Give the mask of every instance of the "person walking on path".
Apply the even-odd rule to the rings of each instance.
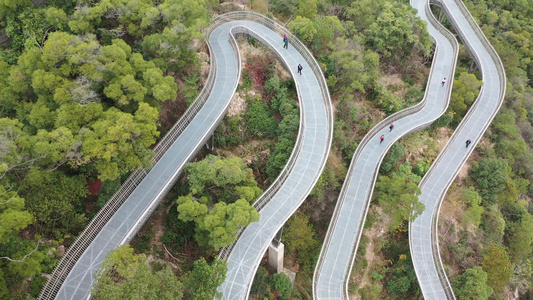
[[[469,138],[466,142],[466,148],[471,144],[471,140]]]
[[[390,133],[393,129],[394,128],[394,124],[392,122],[389,127],[390,131]]]
[[[441,86],[445,86],[444,85],[446,82],[446,78],[444,78],[441,82]]]
[[[302,73],[301,73],[303,68],[300,63],[298,66],[298,74],[302,75]]]
[[[288,39],[286,35],[284,35],[283,40],[283,47],[286,49],[288,49]]]
[[[381,135],[380,140],[380,145],[384,140],[384,135]]]

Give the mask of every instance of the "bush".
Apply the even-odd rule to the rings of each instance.
[[[34,297],[38,297],[42,287],[43,287],[47,280],[47,278],[43,276],[37,276],[29,283],[30,287],[31,296]]]
[[[250,294],[256,295],[260,299],[262,299],[268,295],[269,291],[270,282],[267,271],[263,266],[259,266],[254,278],[250,291]]]
[[[423,177],[429,169],[430,167],[430,165],[424,161],[420,162],[416,165],[415,166],[413,170],[413,173],[421,177]]]
[[[404,155],[405,149],[405,147],[400,143],[396,143],[394,144],[393,144],[388,154],[387,155],[384,159],[382,164],[380,168],[380,174],[386,174],[390,172],[395,166],[397,162],[401,160]]]
[[[472,178],[478,185],[483,201],[483,205],[491,204],[495,202],[498,195],[504,191],[507,185],[506,184],[509,179],[508,169],[509,167],[507,163],[504,159],[494,158],[484,158],[473,164],[470,170],[470,174]]]
[[[246,113],[247,125],[247,132],[257,138],[269,137],[270,138],[275,137],[278,133],[278,125],[272,113],[269,109],[268,105],[264,103],[258,99],[254,99],[249,101],[248,102],[249,107]]]
[[[285,300],[288,299],[291,293],[292,289],[292,285],[291,281],[289,277],[283,273],[277,273],[279,274],[274,274],[271,279],[271,286],[272,290],[279,291],[280,293],[277,299],[281,300]]]
[[[410,281],[408,277],[406,276],[402,276],[400,277],[394,277],[390,280],[387,283],[386,287],[388,292],[391,293],[404,293],[408,291],[410,286]]]

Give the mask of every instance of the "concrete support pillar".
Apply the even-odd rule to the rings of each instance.
[[[283,263],[284,255],[284,244],[280,242],[276,243],[271,243],[268,250],[269,254],[269,265],[272,271],[277,273],[281,273],[284,269]]]

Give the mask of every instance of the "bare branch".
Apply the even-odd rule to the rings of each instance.
[[[25,260],[30,256],[36,251],[37,251],[40,243],[40,241],[38,241],[36,247],[36,248],[26,255],[20,260],[16,260],[9,257],[0,257],[0,259],[4,259],[8,260],[12,262],[19,262],[26,263],[26,261]]]

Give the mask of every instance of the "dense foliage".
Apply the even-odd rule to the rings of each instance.
[[[44,282],[44,277],[36,276],[33,282],[27,279],[42,272],[50,273],[64,250],[59,250],[84,228],[88,220],[110,197],[129,173],[137,167],[151,168],[152,147],[160,133],[158,116],[163,103],[177,100],[179,80],[198,69],[197,50],[189,45],[191,39],[203,37],[200,30],[207,24],[209,1],[128,1],[114,0],[92,1],[56,0],[40,1],[0,1],[0,32],[8,36],[7,44],[0,46],[0,194],[1,229],[0,246],[0,290],[1,298],[24,299],[28,290],[34,298]]]
[[[180,115],[168,108],[177,108],[176,98],[189,104],[198,94],[201,29],[207,25],[212,8],[218,12],[237,8],[211,0],[107,0],[95,1],[49,0],[38,6],[29,0],[0,0],[0,33],[4,32],[11,38],[0,51],[0,257],[0,298],[22,299],[37,295],[46,278],[38,274],[51,272],[61,252],[134,168],[150,166],[152,144]],[[284,22],[313,52],[324,72],[334,102],[335,128],[332,155],[309,201],[315,201],[288,221],[285,231],[286,244],[300,270],[294,284],[293,297],[310,298],[313,265],[344,174],[361,137],[384,116],[414,104],[422,99],[432,42],[423,24],[404,0],[254,0],[248,6]],[[276,178],[292,152],[300,121],[294,82],[280,77],[275,59],[268,55],[249,57],[239,89],[246,95],[246,110],[226,118],[215,134],[216,146],[231,153],[237,148],[245,148],[246,163],[236,158],[221,159],[212,155],[188,166],[184,186],[176,188],[166,221],[161,241],[176,248],[153,250],[158,258],[167,255],[186,270],[146,263],[147,258],[124,249],[108,257],[109,272],[101,273],[101,285],[95,288],[95,298],[102,293],[120,298],[142,297],[154,299],[156,291],[166,291],[158,297],[177,299],[212,298],[224,276],[223,262],[183,261],[180,245],[198,258],[198,244],[209,252],[233,241],[237,229],[257,219],[257,212],[250,206],[264,188]],[[516,289],[522,296],[531,293],[532,275],[533,212],[530,198],[533,194],[533,101],[533,55],[529,42],[532,32],[533,8],[527,1],[476,0],[465,1],[503,60],[508,79],[506,103],[490,128],[488,137],[475,151],[482,159],[472,163],[468,177],[457,186],[454,203],[461,211],[446,237],[444,257],[452,257],[452,282],[458,298],[484,299]],[[371,280],[366,286],[356,287],[364,298],[411,299],[419,293],[407,248],[406,223],[424,208],[416,200],[416,186],[436,155],[435,130],[393,146],[382,166],[375,194],[379,209],[370,213],[365,229],[376,223],[388,228],[386,239],[371,246],[363,239],[359,250],[374,247],[378,258],[371,263],[358,255],[355,268],[361,271],[368,267]],[[461,51],[449,110],[435,125],[456,127],[478,95],[482,80],[465,51]],[[266,270],[260,268],[252,289],[260,299],[278,294],[278,299],[288,297],[291,285],[287,278],[277,274],[270,279]]]
[[[221,159],[217,156],[209,155],[204,160],[194,163],[189,163],[186,167],[187,179],[190,192],[187,196],[181,196],[177,201],[180,220],[187,222],[192,221],[196,223],[195,239],[202,247],[212,247],[216,250],[228,245],[235,240],[236,233],[239,228],[258,220],[259,214],[251,205],[262,192],[254,179],[252,170],[245,165],[240,158],[236,157]]]
[[[179,280],[167,265],[153,262],[148,264],[146,256],[142,254],[136,254],[127,244],[110,252],[97,275],[97,281],[92,290],[92,296],[96,299],[178,299],[211,299],[216,296],[220,296],[216,289],[224,281],[226,270],[226,263],[217,259],[210,264],[203,259],[194,262],[193,269]]]

